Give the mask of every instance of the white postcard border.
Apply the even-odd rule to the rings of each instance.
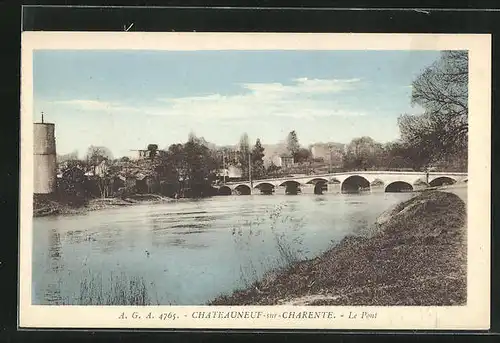
[[[23,32],[21,52],[21,150],[20,195],[19,326],[25,328],[134,328],[269,329],[450,329],[461,330],[488,329],[490,320],[490,181],[491,53],[491,34],[422,34],[288,33],[191,33],[87,32]],[[281,50],[469,50],[469,149],[468,192],[468,300],[466,306],[442,307],[372,307],[308,306],[251,306],[236,307],[214,306],[46,306],[32,305],[31,293],[33,157],[32,117],[33,109],[33,51],[40,49],[85,50]],[[201,312],[221,311],[225,314],[232,311],[245,311],[257,318],[200,319],[195,317]],[[289,311],[300,312],[322,311],[326,313],[322,319],[284,319]],[[375,319],[348,318],[353,312],[361,316],[362,312],[378,314]],[[165,319],[146,319],[149,313],[156,317],[165,313]],[[275,318],[268,318],[267,314],[275,314]],[[173,321],[168,313],[176,314]]]

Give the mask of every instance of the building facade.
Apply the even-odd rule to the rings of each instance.
[[[294,166],[294,157],[290,155],[286,154],[282,154],[280,157],[280,159],[279,166],[286,169],[286,168],[290,168]]]

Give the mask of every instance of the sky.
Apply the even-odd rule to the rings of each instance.
[[[253,144],[258,137],[263,144],[274,144],[284,140],[290,130],[295,130],[301,145],[305,146],[317,142],[334,142],[347,143],[356,137],[369,136],[382,143],[398,139],[397,117],[404,113],[422,113],[421,108],[411,106],[411,82],[420,72],[440,57],[438,51],[197,51],[38,50],[33,53],[34,121],[39,122],[43,110],[46,122],[55,123],[57,154],[66,154],[76,150],[82,158],[90,145],[104,146],[110,149],[115,157],[132,156],[134,149],[145,149],[148,144],[153,143],[164,149],[172,144],[186,142],[190,131],[217,145],[233,145],[237,143],[245,131]]]

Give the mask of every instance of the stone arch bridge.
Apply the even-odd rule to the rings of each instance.
[[[411,191],[422,188],[452,184],[459,182],[467,182],[467,173],[449,172],[412,172],[390,171],[354,171],[350,172],[335,173],[316,175],[296,175],[288,177],[270,179],[256,180],[252,182],[235,182],[227,183],[219,187],[219,194],[223,195],[238,194],[272,194],[280,190],[285,192],[285,194],[296,194],[301,192],[306,189],[317,194],[321,194],[331,189],[336,189],[342,192],[354,192],[374,190],[382,190],[386,192],[394,192]]]

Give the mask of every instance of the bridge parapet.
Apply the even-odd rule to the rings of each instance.
[[[378,171],[377,171],[354,171],[348,172],[310,175],[306,176],[294,176],[278,178],[257,180],[253,181],[253,189],[264,184],[268,184],[277,187],[281,186],[287,182],[296,182],[302,185],[319,182],[330,183],[335,180],[342,184],[349,177],[357,176],[367,180],[370,184],[377,180],[381,181],[385,185],[395,182],[404,182],[413,185],[419,181],[430,182],[440,178],[448,178],[456,182],[459,182],[467,179],[467,173],[453,172],[429,172],[427,181],[427,173],[423,172]],[[250,187],[250,181],[242,182],[231,182],[224,184],[233,190],[239,186],[245,186]]]

